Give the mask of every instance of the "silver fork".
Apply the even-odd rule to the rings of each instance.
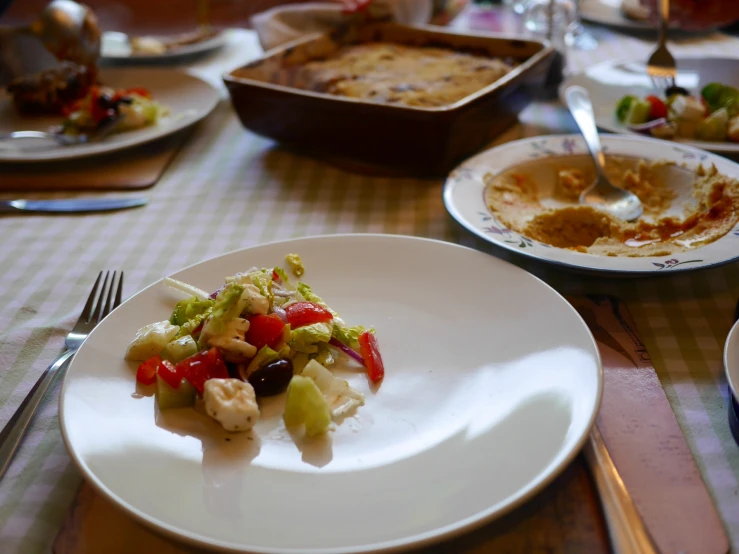
[[[121,117],[111,118],[92,133],[73,135],[66,134],[59,131],[16,131],[4,134],[0,134],[0,141],[31,139],[44,139],[51,140],[63,146],[70,146],[97,142],[105,138],[113,132],[120,121]]]
[[[647,71],[655,87],[663,92],[670,88],[675,86],[675,80],[677,71],[675,59],[668,49],[666,45],[669,21],[670,4],[670,0],[659,0],[659,12],[660,18],[659,39],[657,48],[650,57],[647,64]]]
[[[120,272],[116,286],[116,271],[101,271],[95,283],[80,317],[72,330],[65,339],[66,351],[57,358],[44,372],[0,433],[0,480],[3,477],[45,394],[57,375],[63,375],[71,358],[95,326],[120,304],[122,298],[123,272]],[[101,287],[99,284],[105,273]]]

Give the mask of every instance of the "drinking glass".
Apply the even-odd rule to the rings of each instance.
[[[548,39],[554,48],[563,52],[566,46],[565,37],[575,17],[575,5],[573,0],[528,0],[523,15],[524,28],[532,35]]]
[[[593,50],[597,48],[598,44],[597,40],[585,28],[582,24],[581,15],[581,4],[583,0],[574,0],[574,17],[565,35],[565,42],[568,47],[578,50]]]
[[[503,0],[503,4],[507,7],[513,10],[515,13],[520,15],[524,13],[526,6],[527,0]]]

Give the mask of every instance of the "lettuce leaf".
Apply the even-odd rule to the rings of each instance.
[[[210,311],[215,303],[213,299],[201,300],[194,296],[190,298],[183,300],[177,303],[170,318],[170,322],[174,325],[183,325],[197,316],[198,316]]]
[[[268,299],[270,308],[273,306],[274,297],[272,291],[272,286],[273,282],[271,272],[269,273],[265,270],[258,270],[248,274],[248,276],[254,286],[259,290],[260,294]]]
[[[355,349],[359,349],[358,338],[360,335],[368,330],[361,325],[350,327],[341,321],[334,320],[334,324],[332,334],[332,336],[347,346]],[[374,329],[370,329],[370,332],[374,332]]]
[[[245,373],[247,377],[256,370],[280,358],[280,354],[268,346],[266,345],[259,350],[254,358],[250,362]]]
[[[290,348],[296,351],[311,354],[318,353],[318,348],[317,343],[326,343],[330,340],[333,326],[330,322],[320,322],[290,330],[291,336],[289,343]]]
[[[273,270],[280,278],[282,280],[283,284],[287,284],[289,282],[289,278],[287,274],[283,268],[279,267],[274,267]]]
[[[244,291],[244,286],[234,282],[232,282],[223,287],[219,292],[212,308],[211,315],[207,323],[209,333],[214,335],[222,332],[226,324],[232,319],[240,315],[244,307],[244,302],[241,297]]]
[[[328,366],[333,364],[335,360],[332,350],[329,346],[322,343],[317,345],[318,350],[317,353],[310,355],[310,359],[314,360],[323,366]]]

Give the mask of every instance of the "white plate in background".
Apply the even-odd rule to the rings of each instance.
[[[22,140],[0,141],[0,162],[10,162],[23,163],[67,160],[108,153],[139,145],[165,137],[190,126],[203,119],[214,109],[220,98],[220,92],[205,81],[185,71],[162,68],[105,68],[100,70],[100,83],[116,89],[122,89],[142,87],[148,89],[156,101],[169,108],[170,114],[155,125],[136,130],[112,134],[99,142],[69,146],[64,146],[48,141],[32,141]],[[15,108],[9,95],[4,91],[0,91],[0,134],[24,130],[48,131],[52,127],[61,124],[62,116],[29,117],[20,115]]]

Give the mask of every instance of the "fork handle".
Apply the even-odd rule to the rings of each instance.
[[[668,29],[670,14],[670,0],[659,0],[659,18],[660,22],[659,35],[659,45],[662,46],[666,44]]]
[[[77,350],[67,350],[46,369],[0,433],[0,480],[4,476],[22,440],[34,415],[55,377],[59,373]]]

